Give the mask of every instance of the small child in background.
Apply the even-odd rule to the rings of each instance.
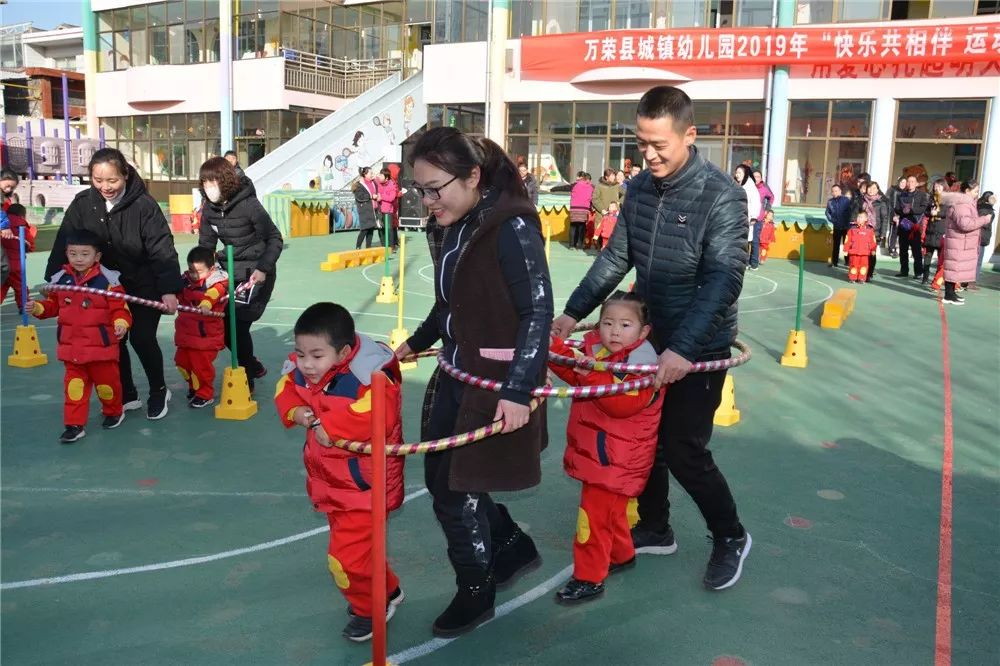
[[[124,420],[121,383],[119,372],[119,341],[131,327],[132,317],[124,300],[88,293],[53,291],[43,301],[28,301],[26,308],[36,317],[41,319],[58,316],[57,358],[65,364],[64,387],[64,430],[59,441],[67,445],[86,437],[85,426],[87,421],[91,388],[96,385],[96,392],[102,404],[103,429],[117,428]],[[81,286],[125,294],[119,282],[119,273],[101,266],[100,239],[86,230],[68,233],[66,251],[68,263],[51,277],[51,284]]]
[[[287,429],[297,425],[307,429],[303,456],[307,474],[306,489],[316,511],[327,513],[330,529],[327,565],[335,583],[349,602],[350,621],[343,630],[343,637],[358,643],[372,637],[372,492],[372,457],[333,447],[332,441],[342,439],[367,442],[371,440],[371,377],[376,371],[387,374],[386,432],[388,444],[402,443],[401,408],[401,377],[399,364],[391,348],[356,332],[351,314],[340,305],[327,302],[313,304],[302,313],[294,327],[295,351],[286,362],[275,392],[275,403],[282,422]],[[389,456],[386,462],[387,511],[397,509],[403,502],[403,457]],[[404,598],[398,578],[386,564],[387,621]]]
[[[23,312],[22,291],[23,269],[20,258],[20,245],[18,228],[25,227],[25,236],[26,252],[34,251],[37,229],[26,221],[26,209],[21,204],[10,204],[7,210],[10,231],[12,236],[3,238],[0,243],[8,258],[10,270],[7,278],[0,287],[0,302],[5,301],[8,290],[12,289],[19,312]]]
[[[598,249],[603,250],[611,236],[618,220],[619,210],[619,205],[615,202],[611,202],[608,207],[608,213],[602,217],[600,221],[595,227],[593,239],[596,245],[598,243]]]
[[[870,226],[867,213],[860,211],[854,221],[854,225],[847,233],[844,250],[848,257],[848,278],[851,283],[863,283],[868,282],[868,274],[870,262],[870,256],[876,252],[877,244],[874,229]]]
[[[644,488],[653,464],[665,387],[659,391],[649,388],[608,397],[573,400],[568,423],[564,468],[568,475],[583,483],[574,548],[574,570],[572,579],[555,594],[557,602],[567,604],[585,602],[603,594],[607,575],[635,565],[635,552],[626,513],[629,498],[638,496]],[[588,332],[584,337],[583,356],[603,362],[621,362],[633,364],[657,364],[657,353],[646,339],[650,331],[647,309],[638,294],[618,290],[602,305],[598,330]],[[567,383],[577,386],[616,384],[641,376],[567,367],[551,363],[549,368]],[[575,352],[561,340],[553,338],[550,351],[563,356],[574,356]]]
[[[770,244],[775,241],[775,234],[774,215],[772,210],[768,210],[764,215],[759,242],[760,247],[759,256],[759,263],[763,263],[766,261]]]
[[[189,406],[196,409],[208,406],[214,402],[215,360],[218,353],[225,345],[225,335],[224,320],[220,317],[199,316],[193,313],[178,311],[175,323],[175,364],[189,387],[187,397]],[[195,247],[187,255],[188,271],[183,274],[184,285],[179,298],[180,304],[198,308],[205,312],[224,312],[224,298],[228,290],[228,275],[217,265],[215,254],[210,248]]]

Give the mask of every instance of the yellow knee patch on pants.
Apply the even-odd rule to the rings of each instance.
[[[66,387],[66,396],[72,401],[80,401],[82,398],[85,384],[83,380],[79,378],[73,378],[68,383]]]
[[[96,392],[99,398],[103,401],[108,401],[114,399],[114,392],[112,387],[108,385],[104,384],[98,384],[96,387]]]
[[[336,558],[331,555],[328,555],[328,564],[329,570],[338,588],[345,590],[350,587],[350,581],[340,562]]]
[[[579,544],[583,544],[587,543],[590,537],[591,532],[589,522],[589,518],[587,513],[581,506],[578,511],[577,527],[576,538]]]
[[[189,381],[190,376],[187,370],[179,366],[177,366],[178,371],[179,373],[185,381]]]
[[[202,386],[196,374],[192,372],[190,376],[190,383],[192,388],[196,391]]]

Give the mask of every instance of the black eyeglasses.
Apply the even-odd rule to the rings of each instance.
[[[425,198],[436,201],[440,199],[440,191],[459,178],[457,175],[440,186],[434,187],[426,187],[420,186],[415,183],[412,184],[412,188],[420,198]]]

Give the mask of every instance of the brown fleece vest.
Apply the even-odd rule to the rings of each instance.
[[[496,206],[481,213],[481,223],[467,243],[456,264],[449,301],[452,315],[452,329],[463,369],[477,376],[502,381],[507,377],[509,362],[484,358],[479,352],[484,348],[514,349],[520,319],[505,284],[498,257],[498,236],[502,225],[512,218],[520,217],[528,224],[540,230],[540,220],[531,202],[501,197]],[[483,492],[520,490],[538,485],[541,479],[540,454],[547,444],[546,410],[544,402],[531,416],[526,426],[509,434],[492,436],[482,441],[454,450],[450,468],[449,487],[455,491]],[[466,385],[455,429],[460,434],[492,423],[499,398],[499,393]],[[544,367],[537,378],[537,386],[544,385]]]

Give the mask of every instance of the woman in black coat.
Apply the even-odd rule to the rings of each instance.
[[[177,255],[170,228],[158,204],[147,192],[144,182],[117,149],[104,148],[94,154],[88,166],[92,187],[76,195],[66,211],[48,260],[45,275],[46,282],[66,264],[66,234],[81,230],[92,232],[103,242],[101,264],[119,272],[121,283],[128,294],[162,302],[170,314],[176,312],[178,294],[182,285]],[[165,382],[162,352],[155,337],[162,311],[135,305],[131,308],[133,327],[121,340],[119,362],[124,410],[136,410],[142,407],[132,376],[131,363],[126,344],[129,340],[143,367],[149,383],[150,392],[147,407],[147,419],[158,420],[167,414],[170,395]]]
[[[236,285],[252,280],[253,286],[249,293],[249,302],[238,296],[235,321],[238,362],[246,371],[251,391],[255,380],[265,375],[267,371],[255,356],[250,331],[251,324],[262,316],[273,290],[276,280],[276,264],[283,248],[283,237],[257,198],[254,186],[246,176],[239,177],[233,167],[223,158],[216,157],[208,160],[201,167],[199,177],[202,193],[205,198],[200,229],[199,246],[215,250],[219,242],[233,246],[234,273],[229,279]],[[229,315],[227,308],[226,327],[226,345],[231,348]],[[224,246],[219,253],[220,263],[226,265]]]
[[[973,291],[979,290],[977,284],[981,271],[983,262],[987,248],[991,246],[993,222],[996,214],[994,207],[997,201],[996,197],[992,191],[987,191],[982,194],[977,202],[977,211],[979,216],[986,215],[990,216],[990,223],[980,228],[980,242],[978,260],[976,270],[976,280],[968,285],[967,288]]]
[[[375,209],[375,203],[378,199],[376,184],[373,179],[373,173],[371,167],[360,167],[359,172],[359,179],[354,183],[353,191],[358,213],[359,234],[357,238],[356,248],[360,249],[364,241],[366,249],[371,247],[374,231],[378,224]],[[380,233],[383,233],[380,226]]]

